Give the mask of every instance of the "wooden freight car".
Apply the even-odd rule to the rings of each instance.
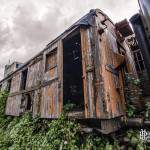
[[[58,37],[47,45],[44,50],[24,64],[18,69],[3,79],[0,83],[2,89],[7,89],[10,93],[7,100],[6,107],[6,115],[18,116],[27,111],[31,111],[34,117],[35,116],[40,113],[41,118],[56,118],[61,114],[63,107],[67,104],[75,104],[71,112],[70,111],[70,116],[80,119],[91,120],[95,120],[99,121],[99,128],[105,132],[112,132],[119,128],[119,122],[121,117],[125,115],[125,107],[124,84],[125,72],[134,72],[134,64],[127,44],[123,37],[116,28],[112,21],[100,9],[90,10],[90,12],[84,16]]]

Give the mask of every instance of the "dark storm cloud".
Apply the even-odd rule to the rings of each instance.
[[[4,65],[14,61],[19,61],[24,62],[31,58],[37,53],[43,49],[47,43],[48,43],[62,32],[69,26],[83,15],[93,8],[99,8],[106,12],[115,22],[127,17],[135,12],[135,9],[133,9],[134,4],[136,4],[136,0],[129,0],[131,1],[121,0],[118,1],[114,0],[104,0],[106,1],[101,0],[97,1],[98,0],[83,0],[85,1],[77,0],[70,0],[66,1],[62,0],[20,0],[12,0],[10,1],[0,0],[1,4],[0,11],[0,17],[5,19],[2,20],[4,21],[0,21],[0,79],[2,78],[3,74]]]
[[[3,36],[0,36],[0,49],[1,53],[0,58],[0,78],[2,78],[3,74],[4,65],[14,61],[16,60],[19,61],[24,62],[31,58],[32,57],[46,46],[46,44],[60,33],[62,32],[65,26],[69,20],[67,20],[63,17],[65,21],[65,22],[61,23],[62,17],[63,15],[59,9],[59,5],[54,5],[53,7],[49,6],[47,6],[48,11],[45,13],[43,17],[39,19],[37,15],[35,14],[37,14],[39,10],[37,9],[33,3],[29,3],[25,5],[18,5],[14,11],[14,15],[12,19],[12,25],[13,26],[2,28],[0,24],[0,34]]]
[[[13,22],[13,26],[11,30],[11,36],[12,38],[9,44],[11,45],[11,47],[15,48],[17,53],[20,50],[24,51],[23,53],[25,54],[22,60],[23,61],[37,53],[39,51],[41,51],[44,46],[57,35],[61,32],[63,27],[60,26],[61,14],[61,13],[57,7],[59,6],[55,6],[53,9],[48,7],[46,8],[50,10],[41,18],[43,19],[38,19],[36,15],[34,14],[37,14],[39,10],[36,9],[34,4],[30,3],[30,5],[25,7],[20,5],[16,8],[15,13],[15,15],[12,22]],[[15,53],[15,58],[18,58]],[[23,46],[23,50],[22,48]]]

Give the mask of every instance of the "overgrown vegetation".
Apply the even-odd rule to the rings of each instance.
[[[0,150],[121,150],[126,149],[125,143],[121,143],[116,139],[112,138],[101,135],[92,134],[88,135],[89,134],[83,134],[80,130],[80,125],[73,120],[69,119],[66,114],[66,110],[57,120],[51,120],[41,119],[37,116],[36,118],[32,118],[28,112],[21,117],[12,117],[4,115],[5,101],[7,96],[7,92],[0,92]],[[134,131],[127,131],[126,137],[130,141],[127,146],[131,149],[143,150],[148,148],[145,144],[140,141],[138,134]],[[67,106],[67,111],[71,107]]]
[[[146,102],[145,107],[146,105],[145,118],[149,120],[150,120],[150,102]]]
[[[126,104],[127,110],[126,108],[127,116],[130,117],[135,117],[137,110],[141,110],[140,106],[141,108],[143,104],[140,102],[143,102],[139,100],[142,99],[142,92],[140,86],[140,80],[138,78],[131,74],[126,74],[126,87],[125,92],[126,100]]]
[[[131,150],[135,149],[136,150],[149,150],[150,148],[150,147],[148,143],[144,143],[141,139],[140,141],[139,134],[140,134],[139,131],[135,130],[130,130],[126,132],[126,137],[125,135],[124,140],[125,144],[124,142],[124,147],[126,147],[126,149]]]
[[[126,107],[127,117],[131,118],[132,117],[145,117],[145,120],[150,120],[150,103],[149,101],[145,101],[142,95],[141,85],[141,81],[136,77],[131,74],[126,74],[126,87],[125,91],[126,101]]]

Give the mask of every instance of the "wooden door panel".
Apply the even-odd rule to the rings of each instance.
[[[81,41],[82,55],[83,77],[84,92],[85,108],[85,114],[86,118],[100,118],[107,119],[123,115],[124,113],[123,105],[124,103],[124,97],[122,75],[120,66],[124,63],[124,56],[120,55],[118,51],[117,42],[115,38],[109,31],[104,32],[104,34],[102,35],[97,36],[93,28],[85,29],[81,28]],[[101,39],[100,41],[95,37],[99,37]]]
[[[18,95],[14,96],[10,97],[10,96],[7,98],[6,107],[5,111],[6,115],[17,116],[19,116],[21,111],[21,107],[20,109],[22,95]]]
[[[51,46],[45,54],[45,69],[44,80],[44,84],[42,88],[42,92],[41,105],[40,110],[42,119],[43,118],[57,118],[60,114],[62,110],[63,89],[62,85],[63,79],[62,75],[63,77],[62,65],[63,61],[62,56],[63,56],[62,51],[62,43],[63,42],[59,41],[58,42]]]
[[[82,60],[83,76],[83,81],[84,93],[85,109],[85,117],[88,118],[93,118],[95,115],[95,111],[94,94],[94,76],[93,63],[92,52],[90,42],[90,30],[88,29],[84,29],[82,27],[80,31],[81,35],[81,44],[82,56]]]
[[[103,67],[104,84],[105,88],[105,97],[106,107],[108,114],[109,118],[118,116],[123,115],[123,110],[121,102],[124,98],[123,95],[123,90],[121,76],[120,67],[121,65],[124,61],[124,56],[120,55],[117,51],[117,47],[114,46],[114,44],[109,44],[111,40],[111,43],[116,43],[116,40],[111,37],[109,31],[106,31],[106,32],[105,39],[106,37],[104,44],[105,42],[104,48],[105,46],[105,50],[103,50],[104,58],[104,62],[103,62],[105,65]]]
[[[46,118],[57,118],[58,116],[59,111],[58,108],[58,82],[56,81],[57,82],[53,82],[49,85],[42,88],[42,93],[41,108],[41,117]]]

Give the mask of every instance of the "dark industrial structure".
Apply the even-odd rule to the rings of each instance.
[[[134,15],[130,20],[131,23],[136,36],[132,37],[134,41],[134,47],[132,47],[132,52],[133,50],[136,66],[136,67],[140,80],[141,78],[142,83],[142,87],[144,96],[150,96],[150,1],[148,0],[139,0],[140,10],[140,12],[139,13]]]

